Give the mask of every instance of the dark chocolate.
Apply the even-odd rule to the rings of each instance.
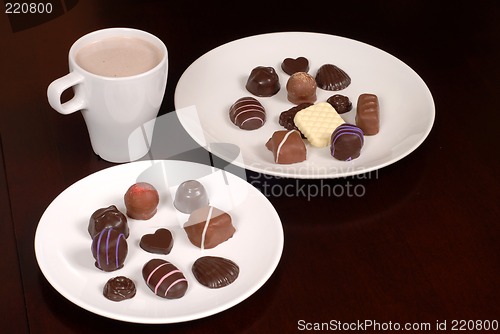
[[[184,225],[184,229],[187,234],[188,238],[192,244],[203,249],[208,249],[213,248],[231,238],[236,231],[232,223],[231,215],[219,209],[212,206],[205,206],[191,213],[188,220]]]
[[[267,97],[275,95],[280,89],[279,78],[274,68],[270,67],[258,66],[252,70],[248,78],[246,85],[246,89],[251,93],[257,96],[263,97]]]
[[[373,94],[369,94],[365,93],[360,95],[357,102],[357,106],[355,120],[357,126],[362,129],[365,135],[376,135],[379,131],[379,106],[378,97]]]
[[[287,91],[287,97],[289,101],[295,104],[308,103],[314,103],[317,99],[316,90],[317,86],[315,80],[312,76],[305,72],[296,72],[288,79],[286,87]]]
[[[309,70],[309,62],[307,58],[303,57],[299,57],[295,59],[289,58],[284,59],[281,65],[282,70],[286,73],[290,75],[293,75],[294,73],[301,72],[308,72]]]
[[[107,272],[113,271],[122,268],[128,253],[128,247],[126,239],[123,233],[121,233],[113,229],[108,227],[95,236],[93,239],[91,248],[93,256],[95,260],[95,266],[100,269]]]
[[[211,256],[205,256],[197,259],[192,266],[192,272],[199,283],[211,289],[218,289],[229,285],[235,281],[239,274],[239,266],[234,262],[226,258]]]
[[[114,204],[106,208],[101,208],[95,211],[91,216],[89,220],[88,231],[92,238],[104,229],[108,227],[111,227],[125,235],[125,238],[128,238],[129,234],[129,229],[126,216],[121,212],[117,208]]]
[[[275,163],[282,164],[288,164],[300,162],[306,160],[306,153],[307,153],[305,144],[301,137],[299,130],[280,130],[274,132],[272,136],[265,145],[273,154]]]
[[[339,94],[335,94],[327,99],[327,102],[333,106],[337,112],[337,113],[342,114],[352,110],[352,104],[348,97]]]
[[[188,287],[188,282],[183,273],[173,264],[163,259],[152,259],[143,266],[142,275],[147,285],[157,296],[168,299],[177,299],[184,296]]]
[[[314,104],[312,103],[302,103],[287,110],[282,112],[279,117],[279,124],[284,127],[288,130],[295,130],[299,131],[294,122],[294,118],[297,112],[310,106]],[[303,138],[302,134],[301,135]]]
[[[156,214],[159,201],[159,195],[154,186],[146,182],[139,182],[132,185],[127,191],[124,196],[124,200],[127,211],[127,215],[131,218],[141,220],[147,220],[151,218]]]
[[[151,253],[162,254],[166,255],[169,254],[173,246],[173,238],[172,234],[167,228],[161,228],[156,230],[153,234],[147,234],[142,236],[140,242],[140,247],[146,251]]]
[[[229,116],[231,121],[240,128],[246,130],[254,130],[262,127],[266,120],[266,113],[264,108],[259,101],[252,97],[243,97],[236,100],[229,110]]]
[[[364,143],[364,138],[363,131],[358,127],[351,124],[345,123],[340,125],[336,128],[332,134],[331,139],[331,143],[330,147],[331,155],[335,158],[339,160],[345,161],[349,161],[358,158]]]
[[[321,66],[318,70],[315,78],[317,83],[318,87],[325,90],[336,91],[344,89],[348,87],[351,83],[351,79],[348,74],[338,67],[334,65],[330,64],[326,64]]]
[[[130,299],[134,297],[136,293],[136,287],[134,282],[130,279],[124,276],[118,276],[108,280],[103,289],[103,294],[107,299],[118,302],[123,300]]]

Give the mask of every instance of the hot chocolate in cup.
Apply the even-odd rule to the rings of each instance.
[[[92,147],[95,153],[105,160],[118,163],[137,160],[147,154],[150,147],[154,125],[165,92],[168,68],[168,55],[166,46],[159,38],[144,31],[127,28],[111,28],[92,32],[78,39],[71,47],[69,53],[69,73],[51,83],[48,88],[48,99],[51,106],[62,114],[69,114],[77,111],[81,111],[87,126]],[[74,98],[61,104],[61,95],[67,88],[74,88]]]

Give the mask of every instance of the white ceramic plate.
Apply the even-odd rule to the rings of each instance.
[[[281,222],[274,208],[262,194],[247,182],[229,173],[199,164],[177,161],[143,161],[112,167],[91,175],[75,183],[60,194],[47,208],[39,223],[35,238],[36,257],[41,270],[51,285],[68,300],[93,313],[119,320],[138,323],[169,323],[186,321],[212,315],[238,304],[259,289],[273,273],[280,259],[283,247],[283,232]],[[115,204],[120,211],[125,212],[123,196],[130,185],[139,181],[145,181],[155,185],[160,194],[160,204],[157,214],[148,221],[129,220],[130,235],[127,240],[129,250],[124,267],[114,272],[106,273],[96,268],[90,248],[91,238],[87,231],[89,217],[96,209]],[[232,238],[212,249],[202,251],[190,243],[181,227],[188,216],[175,210],[172,203],[178,184],[189,179],[197,179],[206,187],[212,205],[228,212],[232,217],[236,232]],[[175,264],[184,274],[190,283],[184,298],[169,300],[158,297],[147,287],[142,277],[142,267],[151,258],[163,258]],[[227,287],[212,290],[198,283],[191,272],[191,264],[202,255],[222,256],[234,261],[240,266],[240,274],[236,281]],[[173,233],[174,245],[170,255],[151,254],[140,249],[139,242],[142,235],[153,232],[160,227],[166,227]],[[107,279],[122,275],[127,276],[135,282],[137,290],[136,296],[129,300],[114,302],[104,298],[102,291]]]
[[[239,166],[261,173],[296,178],[332,178],[358,174],[381,168],[400,160],[418,147],[428,135],[433,125],[435,112],[433,98],[426,84],[411,68],[395,57],[377,48],[354,40],[326,34],[299,32],[282,32],[254,36],[234,41],[215,48],[198,59],[184,72],[178,83],[175,93],[175,104],[179,118],[185,129],[198,144],[205,147],[216,155]],[[287,100],[286,83],[289,76],[281,70],[281,62],[286,58],[295,58],[301,56],[306,57],[310,64],[309,73],[314,76],[321,65],[328,63],[335,64],[348,73],[352,80],[351,85],[343,90],[335,92],[317,89],[318,103],[337,93],[348,96],[353,104],[353,110],[341,115],[345,121],[353,123],[358,95],[371,92],[378,96],[380,107],[380,133],[374,136],[367,137],[360,157],[350,162],[339,161],[331,157],[328,148],[315,148],[308,145],[308,156],[305,162],[288,165],[278,165],[273,162],[272,154],[264,146],[274,131],[283,129],[278,122],[280,113],[294,106]],[[280,77],[281,88],[277,95],[271,97],[257,98],[265,107],[267,114],[266,124],[259,129],[252,131],[241,130],[229,121],[228,110],[232,103],[242,96],[252,96],[245,88],[245,83],[252,69],[258,66],[273,66]],[[210,146],[214,143],[228,143],[236,145],[240,154],[235,160],[234,153],[220,148],[225,145]],[[198,114],[185,112],[181,109],[194,106]]]

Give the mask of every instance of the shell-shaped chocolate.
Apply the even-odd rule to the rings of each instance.
[[[107,272],[113,271],[122,268],[126,257],[128,253],[128,247],[125,235],[112,228],[106,228],[96,235],[93,239],[91,248],[93,256],[96,261],[95,266],[100,269]]]
[[[265,122],[266,118],[266,113],[264,108],[259,101],[252,97],[242,97],[235,101],[231,106],[229,110],[229,116],[231,121],[240,128],[244,130],[254,130],[262,127]]]
[[[226,258],[211,256],[205,256],[197,259],[192,266],[192,272],[199,283],[209,288],[214,289],[221,288],[229,285],[235,281],[239,274],[239,266],[234,262]]]
[[[346,88],[351,84],[351,79],[347,73],[338,67],[332,64],[325,64],[320,67],[317,72],[315,79],[317,84],[319,88],[326,90],[335,91],[341,90]]]

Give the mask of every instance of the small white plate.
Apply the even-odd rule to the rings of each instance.
[[[273,206],[260,192],[244,180],[224,171],[200,164],[178,161],[142,161],[112,167],[93,174],[75,183],[60,194],[48,207],[41,218],[35,235],[35,253],[41,270],[51,285],[68,300],[89,311],[109,318],[136,323],[175,323],[204,317],[220,312],[237,304],[251,295],[265,283],[277,266],[282,252],[284,239],[281,222]],[[123,197],[129,186],[138,181],[149,182],[157,188],[160,194],[160,203],[157,214],[148,221],[129,220],[130,235],[127,240],[129,250],[124,267],[116,271],[107,273],[97,269],[91,251],[91,238],[87,231],[89,217],[95,210],[114,204],[120,211],[125,212]],[[204,185],[208,193],[211,204],[229,213],[232,217],[236,232],[232,238],[212,249],[202,251],[190,243],[182,227],[188,216],[175,210],[172,203],[179,183],[190,179],[197,179]],[[188,279],[189,286],[184,298],[169,300],[156,296],[146,285],[142,277],[142,267],[151,258],[163,258],[175,264]],[[236,281],[227,287],[216,289],[206,288],[197,282],[191,270],[194,260],[205,255],[221,256],[232,260],[240,266],[240,274]],[[174,247],[169,255],[150,254],[139,247],[140,237],[153,232],[160,227],[168,228],[174,236]],[[137,290],[136,297],[120,302],[110,301],[103,296],[102,290],[108,278],[124,275],[134,280]]]
[[[412,152],[423,142],[431,130],[434,121],[435,109],[432,95],[424,82],[411,68],[395,57],[377,48],[351,39],[325,34],[301,32],[281,32],[254,36],[241,39],[219,46],[199,58],[184,72],[177,85],[175,93],[175,105],[180,121],[185,129],[196,142],[216,155],[241,167],[261,173],[279,176],[299,178],[335,178],[368,172],[394,163]],[[351,85],[343,90],[335,92],[317,89],[318,103],[337,93],[350,97],[354,110],[341,115],[347,122],[354,123],[356,104],[359,94],[372,93],[378,95],[380,107],[380,132],[374,136],[366,136],[364,146],[360,157],[350,162],[339,161],[331,157],[329,148],[315,148],[308,145],[308,156],[305,162],[287,165],[274,164],[271,152],[264,146],[274,131],[283,129],[278,122],[280,113],[294,106],[287,99],[286,84],[289,76],[281,70],[281,62],[286,58],[296,58],[301,56],[306,57],[310,65],[309,73],[314,76],[319,67],[328,63],[336,65],[348,73],[352,80]],[[252,69],[258,66],[273,66],[280,77],[281,89],[274,97],[256,97],[267,110],[267,122],[260,129],[249,131],[239,129],[229,120],[228,111],[232,103],[242,96],[252,96],[245,88],[246,81]],[[224,144],[234,144],[237,149],[228,151],[226,145],[211,145],[215,143]],[[193,105],[198,113],[182,112]]]

